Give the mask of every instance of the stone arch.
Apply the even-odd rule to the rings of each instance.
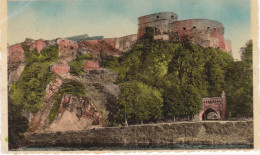
[[[220,115],[218,111],[216,109],[212,108],[209,108],[205,110],[202,115],[202,120],[216,120],[220,119]]]

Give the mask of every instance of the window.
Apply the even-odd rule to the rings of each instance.
[[[196,26],[193,26],[193,29],[196,29]]]
[[[207,27],[207,29],[210,29],[210,27]]]
[[[186,27],[183,27],[183,30],[186,30]]]
[[[172,14],[171,18],[174,19],[174,16]]]
[[[159,16],[157,16],[157,19],[159,19]]]

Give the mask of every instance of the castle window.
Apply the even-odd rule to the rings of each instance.
[[[207,29],[210,29],[210,27],[207,27]]]
[[[172,14],[171,18],[174,19],[174,16]]]
[[[193,26],[193,29],[196,29],[196,26]]]
[[[183,27],[183,30],[186,30],[186,27]]]
[[[157,16],[157,19],[159,19],[159,16]]]

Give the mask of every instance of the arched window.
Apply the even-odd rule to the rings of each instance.
[[[157,16],[157,19],[159,19],[159,16]]]
[[[171,18],[174,19],[174,16],[172,14]]]
[[[183,27],[183,30],[186,30],[186,27]]]

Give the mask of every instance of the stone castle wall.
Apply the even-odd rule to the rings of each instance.
[[[90,60],[85,60],[84,63],[84,71],[87,71],[99,69],[99,62],[98,61]]]
[[[185,144],[192,145],[218,145],[224,144],[241,145],[253,145],[254,141],[253,121],[206,121],[204,122],[190,122],[172,123],[158,124],[136,125],[125,127],[113,127],[101,128],[93,130],[72,131],[62,132],[52,132],[38,133],[26,134],[23,144],[28,147],[69,146],[84,146],[85,148],[92,147],[115,147],[126,146],[130,147],[157,146],[166,146],[178,144],[185,145]]]
[[[119,50],[119,51],[126,52],[131,49],[131,48],[137,41],[137,34],[133,34],[131,35],[125,36],[118,38],[116,38],[115,48]]]
[[[157,13],[144,16],[139,17],[138,20],[138,37],[139,39],[143,37],[145,32],[145,28],[148,27],[153,27],[155,30],[155,35],[168,34],[168,25],[173,22],[178,20],[178,15],[172,12],[160,12],[162,13]]]
[[[210,47],[219,48],[226,51],[230,51],[231,46],[229,46],[226,50],[225,46],[224,35],[224,28],[223,24],[217,21],[206,19],[192,19],[182,20],[178,21],[178,15],[172,12],[164,12],[138,17],[138,39],[141,39],[144,35],[146,27],[154,28],[155,35],[154,40],[168,40],[185,41],[189,41],[193,43],[198,44],[204,47]]]
[[[189,20],[184,20],[173,22],[170,26],[170,34],[176,35],[176,39],[181,40],[188,40],[196,44],[203,45],[201,46],[208,47],[212,47],[216,48],[218,47],[223,50],[225,50],[225,46],[223,34],[224,34],[224,29],[223,24],[220,23],[216,21],[205,19],[187,19]]]

